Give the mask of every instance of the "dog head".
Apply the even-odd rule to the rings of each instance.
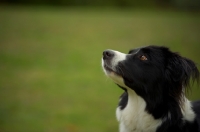
[[[126,54],[117,51],[111,50],[106,50],[103,52],[102,65],[104,71],[107,76],[111,78],[114,82],[125,90],[133,90],[146,101],[148,110],[150,113],[155,110],[156,107],[161,106],[165,103],[171,101],[171,104],[165,104],[168,105],[174,105],[178,104],[179,106],[182,101],[185,89],[185,88],[190,86],[190,80],[199,80],[199,72],[194,62],[186,58],[182,57],[177,53],[171,52],[168,48],[164,47],[156,46],[149,46],[145,47],[139,48],[131,50]]]

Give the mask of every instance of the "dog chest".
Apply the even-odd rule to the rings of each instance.
[[[120,107],[117,108],[116,113],[117,118],[120,124],[120,132],[152,132],[156,131],[157,127],[163,122],[160,120],[155,120],[153,116],[145,111],[146,104],[144,100],[133,91],[128,91],[128,102],[125,108],[124,109],[120,109]]]

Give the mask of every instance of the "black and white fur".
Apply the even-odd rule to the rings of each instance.
[[[171,52],[168,48],[164,47],[154,46],[149,46],[131,50],[126,54],[117,51],[111,50],[106,50],[103,52],[102,65],[104,71],[106,75],[110,78],[120,87],[124,90],[124,93],[121,95],[118,107],[116,111],[116,115],[118,120],[120,124],[120,132],[172,132],[170,131],[179,132],[200,132],[200,101],[191,102],[185,97],[185,92],[190,86],[190,82],[199,81],[199,72],[194,62],[186,58],[182,57],[177,53]]]

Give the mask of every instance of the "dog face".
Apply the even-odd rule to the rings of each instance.
[[[147,46],[149,47],[144,47],[136,49],[130,50],[128,54],[121,53],[117,51],[111,50],[107,50],[103,52],[102,65],[103,69],[107,76],[111,78],[114,82],[125,90],[129,89],[133,90],[140,96],[144,99],[147,104],[147,108],[146,108],[149,113],[153,113],[157,107],[164,107],[163,104],[170,100],[176,105],[177,103],[180,107],[185,87],[189,86],[190,78],[194,80],[199,80],[199,72],[194,62],[186,58],[182,57],[176,53],[172,52],[166,47],[152,46]],[[155,114],[158,118],[160,115]]]
[[[155,83],[161,79],[165,68],[166,68],[166,61],[161,51],[153,48],[142,48],[138,49],[130,50],[128,54],[124,54],[117,51],[109,50],[104,51],[103,56],[103,65],[105,73],[110,77],[119,85],[123,87],[124,85],[128,87],[133,88],[132,85],[142,85],[151,82],[155,82]],[[115,81],[120,79],[120,82]],[[160,55],[157,57],[155,56]]]
[[[109,50],[104,51],[103,54],[103,60],[102,62],[103,68],[106,74],[116,83],[122,87],[126,88],[127,87],[132,89],[136,91],[136,92],[140,92],[149,93],[151,89],[149,89],[145,88],[145,85],[153,85],[159,82],[162,82],[164,72],[166,68],[166,59],[163,52],[164,51],[159,48],[151,47],[143,47],[145,48],[140,48],[132,50],[130,50],[128,54],[124,54],[117,51]]]

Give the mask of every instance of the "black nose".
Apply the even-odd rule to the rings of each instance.
[[[114,56],[114,52],[110,50],[105,50],[103,53],[103,58],[104,60],[108,59],[112,59]]]

